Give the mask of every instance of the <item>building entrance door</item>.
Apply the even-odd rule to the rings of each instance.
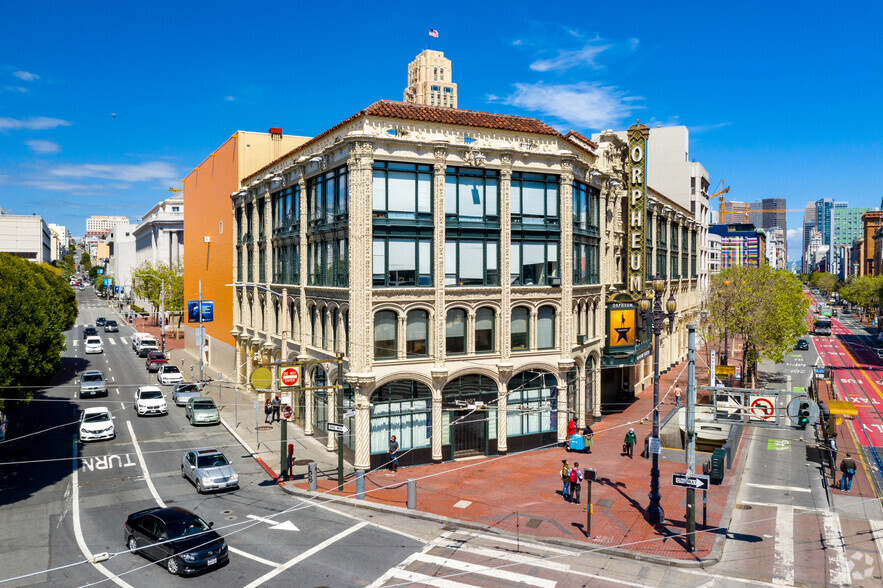
[[[451,413],[451,436],[453,443],[453,455],[455,459],[467,457],[482,456],[487,454],[488,425],[487,412],[483,410],[476,410],[465,414],[456,411]]]

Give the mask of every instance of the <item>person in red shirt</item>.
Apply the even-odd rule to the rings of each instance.
[[[568,423],[567,428],[567,440],[569,441],[570,437],[576,432],[576,427],[573,419],[571,418]]]

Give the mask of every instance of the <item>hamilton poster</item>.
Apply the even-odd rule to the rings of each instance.
[[[634,346],[636,342],[636,309],[634,305],[620,304],[614,304],[610,311],[608,325],[609,323],[609,347],[612,349],[619,347]]]

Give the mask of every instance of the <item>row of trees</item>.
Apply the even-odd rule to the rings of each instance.
[[[179,329],[183,316],[184,304],[183,265],[180,260],[175,264],[170,264],[159,262],[155,264],[146,261],[132,270],[134,295],[146,300],[153,306],[155,312],[162,308],[169,313],[177,316]]]
[[[809,306],[809,301],[803,294],[801,282],[794,274],[783,270],[777,270],[765,265],[758,267],[731,267],[712,277],[708,302],[710,317],[708,325],[708,337],[723,341],[725,333],[730,337],[738,337],[742,343],[742,370],[744,380],[750,375],[753,387],[756,374],[756,363],[761,360],[782,361],[787,353],[792,350],[798,337],[808,332],[805,319]]]
[[[0,253],[0,386],[4,387],[0,408],[11,398],[29,399],[33,393],[29,386],[44,384],[58,368],[61,353],[65,348],[64,332],[74,326],[78,312],[76,297],[63,270],[49,265],[33,263],[6,253]]]
[[[815,272],[810,275],[803,277],[803,281],[807,282],[816,288],[824,292],[829,293],[837,291],[841,284],[840,280],[835,276],[828,272]]]

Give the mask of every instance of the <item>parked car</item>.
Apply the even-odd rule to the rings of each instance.
[[[145,336],[140,337],[136,349],[139,357],[146,357],[151,351],[155,351],[159,349],[159,345],[154,337],[146,333]]]
[[[96,327],[101,327],[105,325],[106,323],[106,318],[104,317],[98,317],[96,320]]]
[[[86,338],[85,343],[85,354],[98,353],[103,353],[103,346],[100,337],[96,336],[91,336]]]
[[[167,414],[167,404],[161,389],[155,386],[141,386],[136,390],[134,407],[139,416],[150,414]]]
[[[239,487],[239,478],[232,465],[232,461],[228,460],[222,452],[216,449],[195,449],[185,453],[182,458],[181,473],[184,478],[190,479],[195,486],[198,493],[202,493],[208,490],[215,490]]]
[[[807,340],[802,338],[797,341],[795,348],[797,350],[808,350],[809,348],[809,344]]]
[[[117,322],[114,320],[107,320],[104,326],[104,332],[117,332],[119,331]]]
[[[92,326],[88,326],[84,328],[83,333],[83,339],[85,339],[91,336],[97,336],[98,332],[96,328]]]
[[[183,381],[183,376],[177,366],[168,364],[164,364],[159,366],[157,377],[158,382],[163,385],[171,385]]]
[[[153,560],[161,562],[169,573],[177,575],[188,575],[226,564],[229,560],[228,547],[223,538],[215,531],[211,529],[214,523],[207,523],[194,513],[183,508],[175,506],[167,508],[153,507],[130,514],[125,522],[126,544],[129,550]]]
[[[107,407],[91,407],[84,410],[81,415],[79,431],[79,439],[81,442],[97,440],[112,439],[116,436],[113,422],[114,418]]]
[[[150,351],[147,355],[145,364],[148,372],[157,372],[161,366],[167,364],[168,361],[164,353],[160,351]]]
[[[185,406],[190,398],[200,397],[202,387],[200,384],[192,382],[181,382],[174,385],[172,396],[173,396],[173,400],[177,406]]]
[[[185,411],[185,415],[189,420],[191,425],[204,424],[220,424],[220,418],[219,411],[212,398],[199,396],[199,397],[189,399],[186,405]]]
[[[82,375],[80,379],[80,398],[90,395],[100,395],[107,396],[106,380],[101,371],[97,370],[87,370]]]

